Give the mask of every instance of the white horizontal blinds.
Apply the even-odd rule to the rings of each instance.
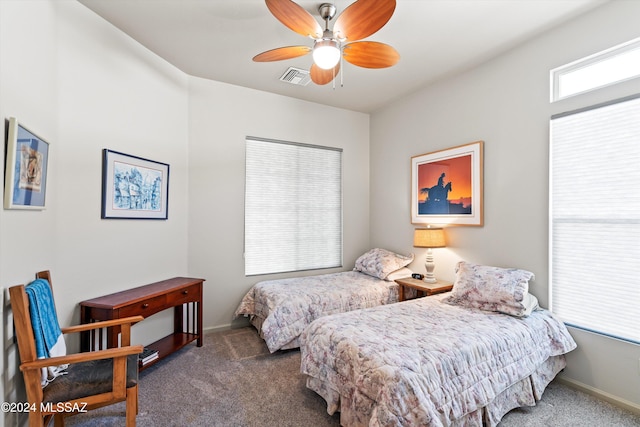
[[[551,118],[551,291],[552,311],[569,324],[626,340],[640,343],[640,97],[636,96],[612,103]]]
[[[342,150],[323,147],[254,138],[246,138],[245,236],[245,274],[250,275],[338,267],[342,265],[342,168],[341,164]]]

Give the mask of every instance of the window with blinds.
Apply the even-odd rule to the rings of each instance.
[[[246,137],[245,205],[245,234],[244,251],[246,275],[254,275],[338,267],[342,266],[342,150],[333,148],[257,138]]]
[[[631,97],[551,117],[550,210],[551,308],[566,324],[640,344],[640,94]]]

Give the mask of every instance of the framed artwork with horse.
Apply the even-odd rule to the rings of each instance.
[[[411,223],[416,224],[462,225],[483,226],[483,141],[477,141],[472,143],[412,157],[411,212]]]

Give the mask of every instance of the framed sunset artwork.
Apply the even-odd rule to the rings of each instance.
[[[462,225],[483,226],[483,169],[483,141],[477,141],[472,143],[412,157],[411,162],[412,172],[411,195],[411,223],[418,224]]]

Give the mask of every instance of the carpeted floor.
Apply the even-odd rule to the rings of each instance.
[[[291,427],[306,426],[312,427],[339,426],[339,414],[328,416],[324,399],[305,387],[305,380],[299,372],[300,355],[298,349],[270,354],[252,326],[238,329],[206,334],[202,348],[191,345],[144,371],[140,375],[138,427],[167,426]],[[542,399],[536,407],[516,409],[505,416],[499,427],[640,427],[640,417],[559,383],[551,382]],[[124,426],[124,404],[118,404],[66,419],[68,426]]]

